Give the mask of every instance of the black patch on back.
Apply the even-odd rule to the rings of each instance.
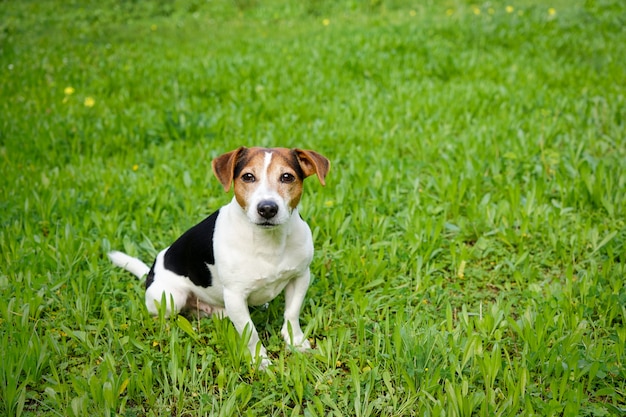
[[[153,282],[154,280],[155,272],[154,274],[154,269],[156,262],[156,260],[155,260],[147,276],[147,278],[145,284],[146,290],[148,289]]]
[[[219,209],[201,222],[187,231],[171,245],[164,256],[164,264],[165,268],[179,275],[188,277],[194,284],[205,288],[211,286],[212,282],[212,276],[207,264],[214,265],[215,263],[213,245],[213,240],[215,225],[219,213]]]

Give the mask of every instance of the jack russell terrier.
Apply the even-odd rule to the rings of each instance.
[[[238,332],[243,335],[245,328],[250,334],[248,346],[253,358],[258,356],[260,368],[266,368],[270,362],[250,316],[248,305],[262,305],[272,300],[284,289],[285,293],[284,323],[281,332],[286,343],[302,351],[310,349],[310,344],[303,334],[299,322],[299,315],[310,280],[309,266],[313,256],[313,240],[309,226],[299,215],[297,207],[302,194],[304,179],[315,173],[323,186],[330,167],[329,159],[311,150],[276,148],[240,148],[215,158],[212,162],[213,171],[227,193],[234,182],[234,197],[232,201],[186,232],[171,245],[158,254],[151,268],[138,259],[117,251],[107,254],[112,262],[141,278],[147,274],[145,299],[148,312],[157,316],[160,303],[165,300],[167,313],[191,310],[205,316],[216,314],[229,317]]]

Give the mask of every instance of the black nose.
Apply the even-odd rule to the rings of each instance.
[[[266,219],[270,219],[274,217],[277,213],[279,208],[277,204],[272,201],[266,200],[260,202],[257,207],[257,212],[258,210],[259,215]]]

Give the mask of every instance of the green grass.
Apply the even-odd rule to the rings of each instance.
[[[60,2],[47,1],[0,2],[0,415],[106,415],[507,416],[621,416],[626,412],[626,30],[626,6],[621,0],[476,2],[452,1],[213,0]],[[229,321],[150,317],[144,308],[142,283],[108,263],[105,252],[119,248],[150,262],[155,253],[230,198],[211,175],[210,159],[241,145],[302,147],[320,151],[334,163],[325,188],[308,180],[300,209],[314,231],[316,253],[302,321],[315,349],[310,355],[286,351],[280,336],[282,299],[252,314],[275,365],[267,373],[251,370],[247,350]]]

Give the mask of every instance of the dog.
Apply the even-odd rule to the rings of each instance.
[[[187,231],[170,246],[158,254],[151,268],[140,260],[118,251],[112,251],[108,255],[113,264],[123,268],[140,278],[147,275],[145,301],[148,311],[156,316],[163,299],[166,304],[166,314],[179,313],[183,310],[191,310],[203,316],[216,314],[230,319],[240,335],[249,332],[248,350],[263,369],[271,363],[250,316],[249,307],[267,304],[284,290],[285,296],[284,323],[280,332],[286,343],[303,352],[312,347],[300,327],[299,314],[311,279],[309,266],[313,257],[313,241],[310,228],[297,211],[305,178],[315,174],[323,186],[330,167],[330,161],[319,153],[310,150],[277,148],[251,148],[241,147],[216,158],[212,162],[213,172],[227,193],[233,187],[235,195],[230,202]]]

